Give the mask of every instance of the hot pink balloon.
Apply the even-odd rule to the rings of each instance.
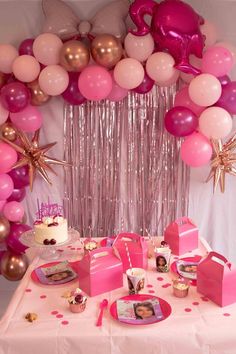
[[[10,196],[7,200],[8,202],[13,201],[21,202],[25,197],[26,196],[26,192],[25,188],[21,188],[21,189],[14,188],[11,195]]]
[[[58,65],[49,65],[42,70],[39,76],[39,84],[42,90],[42,91],[51,96],[57,96],[63,93],[67,88],[69,84],[69,75],[67,71],[65,69]]]
[[[153,81],[145,71],[145,75],[143,81],[139,86],[134,89],[133,88],[133,92],[140,94],[145,94],[151,91],[155,83],[154,80]]]
[[[13,124],[19,129],[24,131],[25,132],[33,132],[37,130],[41,127],[42,123],[42,116],[40,111],[34,106],[28,105],[25,109],[20,112],[16,113],[12,113],[10,114],[10,118]]]
[[[54,65],[59,63],[60,59],[59,57],[60,51],[63,45],[63,43],[59,37],[52,33],[43,33],[38,36],[34,41],[33,46],[33,52],[35,57],[41,64],[48,65]]]
[[[176,93],[174,104],[174,106],[182,106],[187,108],[191,110],[194,114],[198,116],[202,113],[205,108],[198,105],[194,103],[191,99],[189,95],[188,88],[188,86],[186,86]]]
[[[17,154],[15,150],[12,147],[5,143],[0,141],[0,174],[9,172],[14,164],[16,163],[17,159]]]
[[[40,65],[36,59],[33,56],[29,55],[22,55],[18,57],[17,57],[13,63],[13,73],[18,80],[24,82],[31,82],[35,80],[38,76],[40,72]]]
[[[14,61],[18,55],[18,53],[17,49],[13,46],[9,44],[0,44],[0,72],[5,73],[7,74],[12,72],[12,65]]]
[[[14,201],[12,201],[6,203],[3,209],[3,214],[8,220],[12,222],[16,222],[21,221],[24,215],[24,209],[22,204],[18,202]]]
[[[202,134],[211,139],[222,139],[229,135],[232,129],[233,124],[232,119],[230,115],[225,109],[218,107],[210,107],[203,111],[199,119],[199,130]]]
[[[85,68],[81,73],[79,77],[78,84],[80,90],[83,96],[90,100],[97,101],[104,99],[109,95],[112,89],[112,79],[110,73],[104,68],[96,65],[92,65]]]
[[[18,223],[11,223],[10,232],[6,239],[6,243],[8,247],[16,253],[20,253],[21,254],[25,252],[25,251],[28,247],[25,246],[21,243],[20,238],[23,233],[27,231],[31,230],[31,227],[27,225]]]
[[[128,89],[123,88],[118,85],[114,79],[114,77],[112,74],[112,89],[110,93],[107,97],[108,100],[115,102],[119,101],[125,98],[128,94]]]
[[[210,162],[212,155],[212,146],[210,142],[206,137],[199,133],[193,133],[192,135],[188,136],[182,144],[181,149],[181,157],[184,162],[188,165],[192,167],[199,167],[207,164]]]
[[[205,107],[210,106],[216,103],[219,99],[221,95],[222,91],[222,87],[219,80],[214,76],[210,74],[201,74],[193,79],[190,84],[189,87],[189,95],[192,101],[196,104],[200,106]]]
[[[6,122],[6,119],[7,121],[9,115],[9,111],[5,109],[1,103],[0,101],[0,125],[1,125]]]
[[[135,0],[130,7],[130,15],[138,30],[131,33],[141,36],[151,33],[159,49],[163,50],[168,49],[168,52],[174,57],[177,64],[176,68],[187,73],[198,74],[200,73],[198,69],[192,66],[189,62],[189,55],[194,53],[197,57],[201,57],[204,46],[204,38],[200,30],[200,26],[204,23],[203,19],[187,4],[178,0],[165,0],[158,4],[153,0]],[[151,27],[145,21],[145,15],[152,15]]]
[[[217,106],[225,109],[231,114],[236,114],[236,81],[232,81],[234,82],[230,82],[222,87],[222,93],[220,98],[218,102],[217,101]]]
[[[202,72],[211,74],[217,77],[220,77],[225,75],[229,73],[232,68],[234,63],[233,61],[233,57],[229,50],[225,48],[221,47],[212,47],[207,49],[203,56],[202,63]]]
[[[229,76],[225,75],[221,77],[218,77],[218,79],[220,82],[222,86],[224,86],[231,82],[231,78],[230,80]]]
[[[19,82],[11,82],[6,85],[1,89],[1,93],[0,100],[3,107],[9,111],[14,113],[19,112],[25,108],[28,104],[30,100],[30,95],[29,91],[25,85]]]
[[[175,107],[171,109],[166,113],[165,118],[165,126],[168,132],[176,137],[183,137],[187,136],[191,134],[195,131],[198,126],[198,119],[196,115],[189,109],[185,107]]]
[[[12,179],[14,184],[14,188],[19,189],[26,187],[29,185],[29,170],[28,166],[24,166],[13,169],[9,172],[9,176],[10,175]]]
[[[0,174],[0,201],[5,200],[9,198],[13,191],[13,189],[14,187],[12,178],[7,174]]]
[[[116,65],[114,69],[114,78],[118,85],[126,89],[130,89],[130,90],[135,88],[141,84],[144,78],[145,72],[143,67],[141,63],[135,59],[131,58],[126,58],[121,60],[116,64]]]
[[[20,55],[29,55],[33,56],[34,55],[33,52],[33,48],[34,38],[28,38],[21,42],[21,43],[18,50]]]
[[[75,72],[70,72],[69,75],[69,83],[67,88],[62,94],[62,96],[66,102],[72,105],[79,105],[84,103],[85,101],[86,103],[86,99],[81,93],[78,86],[78,79],[80,74]]]

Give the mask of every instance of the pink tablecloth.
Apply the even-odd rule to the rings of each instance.
[[[104,298],[108,298],[110,304],[116,299],[127,294],[126,278],[124,282],[124,288],[93,298],[89,298],[86,311],[81,314],[73,314],[69,312],[66,300],[60,296],[66,291],[76,287],[76,283],[64,286],[50,288],[36,285],[31,280],[30,275],[33,269],[44,262],[36,256],[16,291],[0,324],[0,354],[111,354],[158,354],[236,354],[236,304],[222,309],[196,292],[196,288],[192,287],[189,296],[183,299],[176,298],[172,295],[171,280],[171,274],[161,274],[152,270],[154,266],[153,260],[150,260],[145,293],[155,294],[169,302],[172,307],[172,315],[167,319],[157,324],[146,326],[133,326],[123,325],[113,320],[107,310],[101,329],[96,327],[95,324],[99,309],[99,302]],[[69,259],[78,257],[77,244],[71,249],[65,249],[62,253],[67,259],[69,251]],[[39,319],[33,323],[29,323],[23,318],[28,311],[38,313]],[[207,250],[202,242],[200,249],[191,254],[204,254]]]

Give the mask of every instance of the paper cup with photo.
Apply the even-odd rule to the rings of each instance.
[[[161,248],[156,248],[155,250],[156,268],[158,272],[160,272],[164,273],[169,271],[170,259],[171,255],[171,251],[169,247],[159,247]]]
[[[130,295],[137,294],[144,288],[145,280],[145,270],[141,268],[131,268],[126,271],[127,279],[128,283],[129,293]]]

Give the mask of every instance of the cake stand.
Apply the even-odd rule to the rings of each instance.
[[[56,260],[60,257],[61,253],[57,250],[63,247],[68,246],[74,243],[79,240],[80,236],[79,232],[72,228],[68,230],[68,237],[67,241],[53,245],[46,245],[40,244],[36,242],[34,237],[35,233],[34,230],[31,230],[27,231],[21,235],[20,240],[21,243],[30,248],[35,248],[39,249],[40,253],[40,257],[45,260]]]

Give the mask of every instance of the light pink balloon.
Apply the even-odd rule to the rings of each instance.
[[[141,62],[143,62],[147,60],[149,56],[153,53],[154,47],[154,42],[153,38],[150,33],[144,36],[136,36],[131,33],[129,33],[126,37],[124,42],[124,46],[128,57],[133,58]]]
[[[22,204],[18,202],[14,201],[12,201],[6,203],[3,209],[3,214],[8,220],[12,222],[16,222],[21,221],[24,215],[24,209]]]
[[[233,124],[231,116],[225,109],[218,107],[210,107],[203,111],[199,119],[199,130],[202,134],[211,139],[222,139],[226,137],[231,131],[233,126]]]
[[[211,47],[212,46],[216,43],[218,36],[218,32],[217,28],[214,23],[211,22],[207,20],[205,20],[204,24],[200,26],[201,33],[206,36],[205,43],[205,48]]]
[[[146,69],[147,73],[150,77],[152,79],[159,85],[162,86],[167,86],[177,81],[177,80],[179,76],[179,71],[175,69],[175,60],[170,54],[162,52],[158,52],[153,54],[148,58],[146,65]]]
[[[190,55],[189,59],[190,63],[191,64],[198,69],[202,70],[201,69],[202,63],[202,59],[197,57],[194,55]],[[188,73],[181,72],[180,75],[180,77],[184,82],[189,84],[195,76],[191,74],[186,74]]]
[[[34,40],[33,47],[33,52],[36,59],[41,63],[45,65],[54,65],[59,63],[60,59],[59,57],[60,51],[63,45],[63,43],[59,37],[52,33],[45,33],[40,35]]]
[[[40,72],[40,65],[36,59],[33,56],[29,55],[22,55],[18,57],[17,57],[13,63],[13,73],[18,80],[24,82],[31,82],[35,80],[38,76]]]
[[[182,106],[188,108],[198,116],[202,113],[205,108],[198,105],[193,102],[189,96],[188,87],[188,86],[181,89],[181,90],[177,92],[175,97],[174,106]]]
[[[212,146],[210,142],[206,137],[199,133],[193,133],[193,134],[187,137],[182,144],[181,149],[181,157],[184,162],[189,166],[194,167],[199,167],[207,164],[210,162],[212,155]]]
[[[228,74],[232,68],[234,63],[234,61],[233,57],[231,53],[228,49],[221,47],[212,47],[208,49],[207,49],[203,56],[202,63],[202,72],[211,74],[217,77],[221,77]]]
[[[0,101],[0,125],[1,125],[6,122],[6,119],[7,121],[9,115],[9,111],[7,111],[2,105]]]
[[[233,57],[234,61],[234,65],[236,62],[236,48],[233,44],[226,42],[219,42],[217,43],[213,46],[222,47],[228,49],[231,53]]]
[[[16,163],[17,159],[17,154],[15,150],[10,146],[6,143],[5,143],[0,140],[0,174],[9,172],[14,164]]]
[[[127,58],[123,59],[117,63],[114,69],[114,78],[117,84],[122,87],[129,90],[133,89],[140,85],[142,83],[145,74],[144,69],[141,63],[135,59],[131,58]]]
[[[68,73],[65,69],[58,65],[52,65],[48,66],[42,70],[39,76],[39,84],[42,90],[42,91],[51,96],[57,96],[63,93],[66,89],[69,83],[69,77]]]
[[[9,44],[0,44],[0,72],[7,73],[5,74],[13,72],[12,71],[12,66],[14,61],[18,55],[18,53],[17,49],[13,46]]]
[[[98,101],[106,98],[111,93],[112,87],[112,79],[111,75],[108,70],[100,66],[96,65],[92,65],[85,68],[81,73],[79,77],[78,83],[79,89],[82,95],[89,100]]]
[[[14,187],[13,181],[11,177],[7,174],[0,174],[0,200],[3,201],[4,201],[10,197],[13,191]]]
[[[112,89],[110,93],[107,97],[108,100],[115,102],[119,101],[125,98],[128,94],[128,90],[119,86],[114,79],[114,77],[112,74]]]
[[[210,74],[200,74],[200,75],[196,77],[190,82],[189,89],[189,95],[192,101],[197,105],[205,107],[210,106],[216,103],[219,99],[221,95],[222,91],[222,89],[220,81],[214,76]]]
[[[34,106],[28,105],[26,108],[19,112],[15,113],[10,113],[10,118],[13,124],[19,129],[24,131],[25,132],[33,132],[37,130],[41,127],[42,123],[42,116],[40,111]]]
[[[0,213],[1,213],[7,201],[6,200],[2,200],[2,202],[0,199]]]

